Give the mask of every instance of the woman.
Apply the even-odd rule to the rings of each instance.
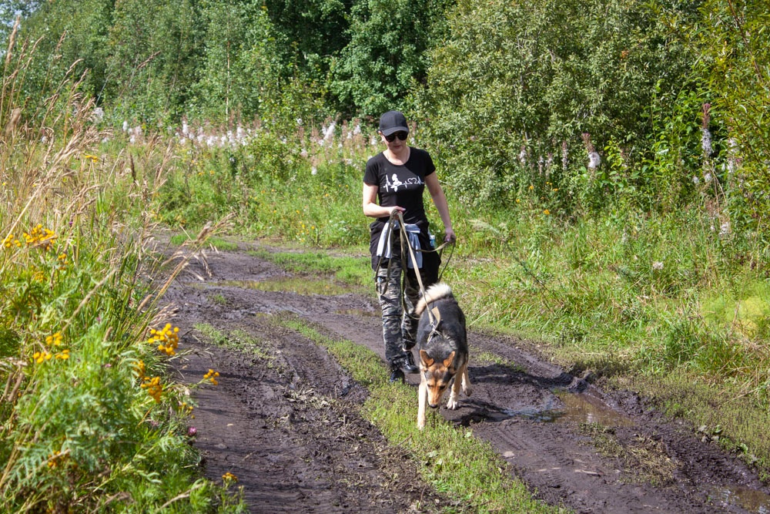
[[[370,248],[380,304],[382,309],[383,335],[387,360],[391,371],[390,381],[404,380],[404,373],[419,373],[412,352],[415,341],[418,320],[412,314],[419,295],[419,285],[413,267],[419,268],[423,284],[426,288],[438,280],[439,258],[436,252],[416,253],[416,267],[407,255],[408,268],[404,274],[401,256],[400,229],[388,233],[389,217],[401,211],[408,233],[413,234],[421,249],[431,249],[429,226],[423,204],[423,190],[427,187],[444,225],[446,241],[455,241],[446,198],[436,176],[434,164],[428,152],[407,146],[406,141],[409,131],[404,115],[397,111],[389,111],[381,116],[378,132],[387,148],[367,162],[363,187],[363,213],[378,219],[370,225],[371,233]],[[407,313],[401,308],[402,276],[404,297]]]

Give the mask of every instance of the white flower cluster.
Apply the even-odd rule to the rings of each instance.
[[[258,133],[259,129],[244,128],[239,124],[235,130],[228,130],[224,132],[219,132],[215,129],[205,129],[201,126],[194,130],[185,119],[179,129],[175,130],[173,127],[169,127],[169,132],[173,134],[178,143],[183,146],[189,144],[194,146],[211,148],[216,147],[222,148],[227,146],[231,148],[248,144],[254,137]],[[141,126],[131,127],[128,121],[124,121],[122,125],[123,131],[129,138],[129,143],[134,144],[141,142],[143,134],[143,130]]]
[[[590,169],[594,169],[598,168],[601,164],[601,158],[599,154],[595,151],[593,151],[588,153],[589,161],[588,168]]]

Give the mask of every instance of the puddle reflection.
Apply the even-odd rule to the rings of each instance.
[[[761,514],[770,514],[770,496],[762,492],[742,487],[736,487],[717,488],[715,491],[720,500],[730,505],[735,505],[754,513]]]
[[[631,426],[635,423],[628,417],[616,411],[597,398],[587,394],[557,393],[557,397],[561,400],[563,406],[558,407],[554,406],[555,400],[549,400],[543,408],[528,408],[516,410],[504,409],[504,414],[509,417],[523,417],[547,423],[590,423],[597,424],[607,427],[614,427]]]
[[[613,427],[630,426],[634,424],[630,418],[616,411],[597,398],[587,394],[577,394],[563,393],[558,396],[564,405],[561,416],[553,420],[559,422],[588,423],[598,424],[607,427]]]

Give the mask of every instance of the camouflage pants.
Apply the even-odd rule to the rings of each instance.
[[[393,258],[389,271],[386,265],[379,268],[376,277],[376,285],[382,312],[383,334],[386,360],[394,368],[414,346],[419,318],[414,316],[414,310],[419,298],[419,285],[414,270],[409,269],[403,273],[401,260]],[[426,281],[433,273],[420,270],[424,286],[428,288],[430,284]],[[402,305],[401,296],[403,279],[403,286],[405,309]]]

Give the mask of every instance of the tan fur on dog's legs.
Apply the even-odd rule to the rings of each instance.
[[[468,368],[467,363],[463,370],[462,377],[462,390],[465,395],[469,397],[472,393],[472,389],[468,373]]]
[[[426,417],[426,408],[428,393],[427,386],[424,375],[421,371],[421,382],[419,386],[418,393],[419,402],[418,413],[418,417],[417,421],[418,429],[423,430],[425,425]]]
[[[461,384],[465,385],[465,375],[467,372],[467,362],[457,373],[453,382],[449,399],[447,403],[447,408],[451,410],[457,409],[458,405],[458,401],[457,399],[459,395]],[[464,391],[466,389],[463,387]]]

